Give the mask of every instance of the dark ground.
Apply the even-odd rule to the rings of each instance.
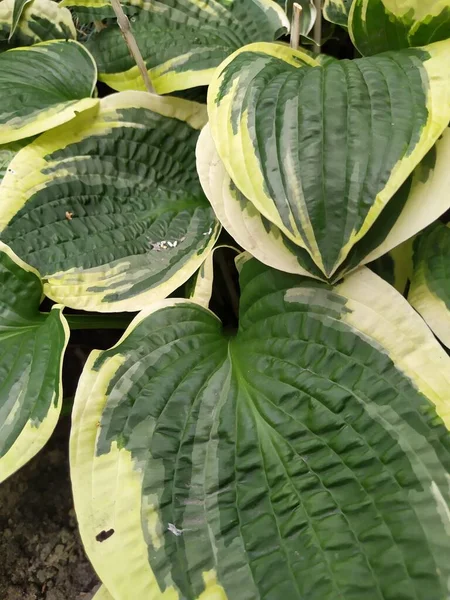
[[[63,417],[47,446],[37,456],[0,486],[0,600],[91,600],[98,584],[98,580],[84,553],[77,529],[70,484],[68,462],[68,440],[70,421],[69,417]]]
[[[99,585],[99,581],[86,556],[78,533],[70,482],[68,453],[71,403],[84,362],[93,348],[105,349],[115,344],[122,332],[106,330],[72,331],[64,362],[63,381],[64,395],[63,414],[52,437],[42,451],[20,470],[0,485],[0,600],[91,600]]]

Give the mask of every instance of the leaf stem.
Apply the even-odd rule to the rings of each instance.
[[[117,19],[118,24],[121,31],[122,35],[135,62],[138,67],[144,82],[146,88],[149,93],[156,93],[150,81],[145,63],[136,40],[132,32],[129,20],[122,8],[120,0],[111,0],[111,4]]]
[[[293,9],[291,25],[290,45],[293,50],[298,50],[300,45],[301,19],[303,7],[297,3],[293,3]]]
[[[322,0],[314,0],[316,7],[317,11],[317,15],[316,19],[314,23],[313,34],[313,38],[315,42],[314,47],[313,45],[313,50],[315,54],[321,54],[322,34]]]

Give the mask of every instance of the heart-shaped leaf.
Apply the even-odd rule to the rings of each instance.
[[[0,186],[0,237],[26,262],[36,268],[44,279],[44,291],[47,296],[68,306],[104,312],[137,311],[156,299],[164,298],[188,279],[205,259],[216,239],[220,227],[209,204],[202,191],[195,168],[195,148],[200,129],[207,120],[206,106],[175,98],[164,98],[141,92],[123,92],[101,99],[98,111],[86,111],[72,121],[39,137],[15,156]]]
[[[348,22],[350,35],[354,44],[362,55],[368,56],[389,50],[396,50],[404,48],[422,46],[450,38],[450,4],[449,0],[386,0],[354,0],[351,9]]]
[[[324,279],[323,275],[315,265],[307,251],[294,243],[275,225],[263,216],[248,199],[243,196],[236,187],[227,173],[224,166],[217,153],[211,134],[209,124],[201,131],[196,150],[197,160],[197,169],[203,189],[213,208],[217,217],[225,229],[229,232],[236,242],[260,261],[267,265],[280,270],[301,275],[309,275],[319,279]]]
[[[45,444],[57,423],[62,402],[61,374],[63,357],[69,334],[69,328],[63,315],[61,306],[55,305],[48,314],[40,314],[39,307],[42,296],[42,284],[36,272],[20,261],[8,247],[0,243],[0,427],[0,481],[4,480],[31,459]]]
[[[187,300],[168,300],[139,314],[114,349],[90,355],[75,398],[71,439],[71,471],[76,509],[83,542],[94,567],[114,598],[125,600],[140,598],[248,600],[255,598],[301,600],[371,599],[436,600],[447,595],[450,566],[447,555],[450,533],[448,470],[450,465],[449,403],[450,361],[424,323],[401,295],[365,267],[336,287],[270,269],[253,260],[242,261],[239,332],[231,339],[212,312]]]
[[[52,0],[32,0],[28,2],[21,0],[1,0],[0,5],[0,50],[5,50],[16,47],[33,45],[39,42],[60,39],[76,39],[77,35],[70,11]]]
[[[0,54],[0,145],[32,136],[71,120],[79,113],[98,104],[98,100],[91,97],[95,88],[97,74],[95,64],[89,52],[78,42],[71,40],[43,42],[30,47],[16,48]]]
[[[322,66],[304,53],[276,44],[254,44],[237,51],[219,67],[209,89],[208,106],[212,134],[220,157],[237,188],[268,219],[296,244],[306,249],[317,266],[327,278],[332,277],[354,246],[367,233],[397,190],[447,126],[450,116],[450,71],[445,67],[450,58],[450,41],[435,43],[427,48],[405,50],[352,61],[334,61]]]
[[[431,226],[421,235],[417,238],[414,244],[414,270],[408,300],[424,319],[435,334],[446,346],[450,349],[450,226],[437,222]]]
[[[147,67],[150,78],[157,92],[161,94],[208,84],[217,66],[236,49],[253,41],[273,41],[289,30],[289,22],[283,10],[273,0],[209,0],[203,3],[196,0],[171,0],[167,2],[143,2],[140,7],[135,7],[131,22],[132,30]],[[117,25],[111,25],[91,36],[87,44],[98,65],[100,79],[116,90],[136,89],[145,90],[144,83]],[[91,6],[92,0],[64,3],[78,10],[84,5]],[[133,7],[128,7],[129,14]]]

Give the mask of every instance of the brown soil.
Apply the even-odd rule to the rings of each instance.
[[[91,600],[98,586],[98,580],[84,553],[77,529],[70,484],[67,451],[70,421],[69,417],[63,417],[49,443],[36,457],[0,486],[0,600]]]

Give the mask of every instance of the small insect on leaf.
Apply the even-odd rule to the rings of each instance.
[[[99,542],[104,542],[114,534],[114,529],[111,529],[107,531],[105,530],[101,531],[100,533],[96,535],[96,540]]]

